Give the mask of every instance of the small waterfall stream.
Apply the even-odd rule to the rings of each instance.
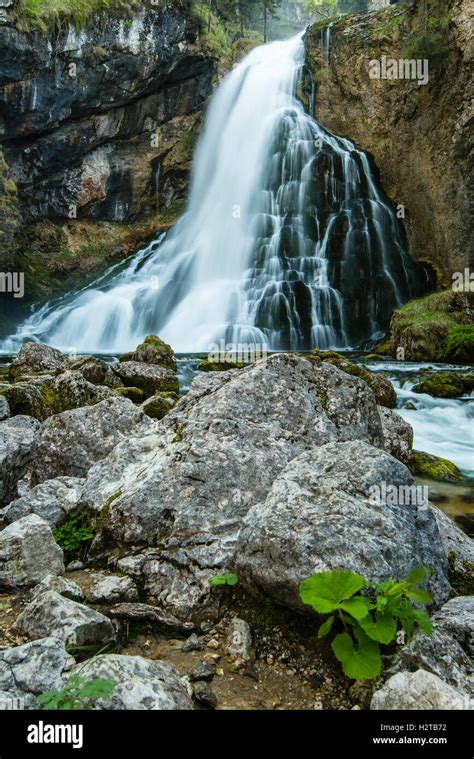
[[[306,112],[296,94],[304,78],[305,49],[301,35],[289,40],[271,43],[253,50],[222,82],[211,102],[196,153],[188,210],[166,237],[154,241],[125,264],[115,267],[83,290],[40,308],[18,327],[17,332],[0,346],[3,351],[14,352],[25,339],[39,340],[63,349],[81,352],[118,353],[130,350],[149,333],[158,334],[177,351],[207,351],[222,339],[235,344],[259,344],[273,350],[350,347],[368,344],[385,333],[393,309],[428,288],[429,274],[410,259],[405,248],[404,233],[392,203],[383,192],[367,156],[348,140],[329,133]]]

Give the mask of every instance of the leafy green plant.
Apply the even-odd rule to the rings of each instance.
[[[96,525],[93,517],[86,511],[75,509],[68,514],[67,518],[62,525],[53,530],[53,535],[56,541],[64,552],[66,562],[83,557],[85,554],[96,534]]]
[[[233,573],[228,573],[223,575],[219,575],[209,578],[208,581],[211,586],[219,586],[224,585],[233,586],[235,585],[240,581],[237,575]]]
[[[88,680],[79,674],[70,676],[64,688],[60,690],[51,690],[38,696],[38,702],[43,710],[91,710],[99,699],[107,699],[115,689],[116,683],[111,680],[99,678],[95,678]]]
[[[432,627],[429,615],[412,604],[428,604],[433,599],[428,592],[418,586],[428,578],[429,570],[424,567],[417,567],[404,582],[392,580],[379,584],[367,582],[362,576],[349,572],[334,571],[317,573],[300,583],[299,590],[301,600],[312,607],[317,613],[330,615],[318,629],[318,637],[322,638],[332,630],[334,625],[344,630],[337,633],[331,644],[332,649],[347,676],[354,679],[372,679],[380,674],[382,664],[380,646],[390,644],[396,640],[400,628],[409,640],[417,624],[425,633],[431,633]],[[362,595],[362,589],[368,590],[368,595]]]

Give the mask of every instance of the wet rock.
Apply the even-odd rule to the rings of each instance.
[[[105,645],[115,643],[115,632],[111,621],[106,617],[95,610],[64,597],[55,591],[50,590],[37,596],[23,611],[16,620],[16,628],[31,638],[37,638],[51,636],[58,638],[66,644],[73,646],[96,646],[100,648]]]
[[[138,388],[144,391],[147,396],[151,396],[158,392],[171,393],[179,393],[179,385],[176,373],[170,369],[155,365],[137,361],[126,361],[113,365],[111,370],[115,373],[125,386]]]
[[[400,672],[392,677],[378,690],[373,695],[370,709],[375,710],[456,710],[466,708],[466,698],[459,692],[435,675],[420,669],[415,672]]]
[[[176,359],[172,347],[156,336],[152,335],[146,337],[144,341],[133,352],[122,355],[119,362],[143,362],[149,364],[163,367],[171,370],[176,373],[177,369]]]
[[[238,659],[244,662],[251,659],[252,639],[250,627],[246,621],[236,617],[231,622],[227,633],[226,648],[227,655],[232,659]]]
[[[50,690],[60,690],[65,686],[61,676],[75,664],[74,659],[67,653],[63,642],[54,637],[46,637],[23,645],[11,648],[0,648],[0,702],[4,699],[19,698],[24,700],[24,709],[38,709],[39,705],[36,697]]]
[[[381,490],[384,483],[396,488],[415,485],[407,468],[387,453],[364,442],[343,442],[324,445],[293,460],[276,479],[265,501],[252,507],[244,520],[237,547],[236,571],[249,592],[262,591],[273,600],[297,609],[308,611],[299,598],[298,588],[300,581],[316,572],[337,569],[359,573],[369,580],[378,582],[405,577],[418,565],[424,564],[435,569],[429,587],[438,604],[446,599],[450,590],[446,575],[448,566],[442,547],[436,522],[426,502],[395,504]]]
[[[197,635],[194,633],[182,644],[182,651],[185,653],[202,650],[203,647],[201,642]]]
[[[196,666],[189,674],[189,678],[192,682],[201,681],[205,681],[210,682],[214,677],[216,673],[216,669],[215,665],[208,661],[200,661]]]
[[[444,458],[416,450],[412,450],[410,462],[410,471],[416,476],[421,477],[425,477],[429,479],[450,482],[457,482],[462,481],[464,477],[456,465],[452,462]]]
[[[80,675],[87,680],[98,678],[110,680],[115,683],[115,688],[107,699],[100,702],[101,709],[118,710],[187,710],[193,708],[186,687],[177,670],[173,665],[136,656],[111,654],[96,656],[80,666]]]
[[[53,373],[62,368],[66,358],[59,350],[40,343],[28,342],[22,346],[16,358],[12,361],[10,369],[10,375],[12,379],[17,379],[19,375],[30,375],[36,373]]]
[[[132,602],[138,600],[138,592],[135,584],[131,578],[112,575],[108,576],[104,575],[91,575],[92,584],[87,591],[87,599],[92,603],[105,603],[110,604],[122,601],[127,602]]]
[[[417,393],[425,393],[435,397],[448,398],[460,397],[464,392],[464,388],[462,378],[457,374],[453,372],[439,372],[415,385],[412,390]]]
[[[64,412],[48,419],[43,425],[36,445],[34,472],[38,482],[64,475],[79,477],[83,477],[94,463],[104,458],[117,444],[122,439],[135,433],[146,432],[154,423],[133,405],[131,401],[114,396],[95,405]]]
[[[206,707],[211,709],[215,709],[217,702],[217,698],[209,685],[209,683],[205,681],[198,681],[193,684],[193,689],[194,697],[196,701]]]
[[[0,506],[7,504],[17,496],[17,483],[26,473],[32,458],[33,447],[40,428],[40,422],[28,416],[18,416],[13,418],[0,422]]]
[[[194,612],[208,620],[219,603],[218,595],[211,592],[208,577],[231,569],[235,554],[236,539],[244,516],[252,506],[265,498],[276,476],[293,459],[303,452],[325,443],[337,440],[363,440],[379,445],[383,444],[380,419],[372,392],[361,379],[347,375],[327,363],[315,364],[292,355],[278,354],[236,372],[202,374],[193,382],[189,394],[155,426],[156,432],[128,438],[119,444],[109,456],[90,470],[82,495],[83,502],[97,509],[115,492],[121,493],[111,504],[100,536],[96,538],[89,555],[102,559],[119,548],[122,555],[142,547],[143,557],[140,564],[140,577],[147,599],[185,619]]]
[[[64,516],[77,505],[84,479],[72,477],[59,477],[54,479],[43,482],[29,490],[26,495],[14,500],[0,512],[7,523],[11,523],[29,514],[34,513],[46,521],[51,527],[55,527]]]
[[[379,413],[381,419],[385,450],[393,456],[405,464],[408,464],[411,458],[411,451],[413,443],[413,428],[400,415],[389,409],[379,406]]]
[[[53,537],[50,527],[45,521],[36,515],[32,514],[21,519],[6,527],[0,534],[0,577],[19,586],[28,586],[37,584],[49,574],[59,575],[64,572],[63,554]]]
[[[84,595],[81,588],[77,583],[57,575],[49,574],[37,585],[33,589],[31,592],[31,597],[34,598],[48,591],[54,591],[67,598],[74,601],[80,602],[84,600]]]

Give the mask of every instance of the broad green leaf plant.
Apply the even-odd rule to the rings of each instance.
[[[312,607],[317,613],[330,615],[318,629],[318,637],[322,638],[337,626],[340,630],[332,640],[331,647],[345,674],[352,679],[372,679],[380,675],[382,664],[380,646],[391,644],[403,630],[403,638],[410,639],[416,625],[427,634],[431,633],[432,627],[429,615],[412,604],[426,605],[432,601],[431,594],[419,587],[430,576],[427,567],[417,567],[404,582],[392,580],[380,584],[368,582],[361,576],[351,572],[335,571],[317,573],[300,583],[299,590],[301,600]],[[364,589],[369,590],[367,595],[360,593]]]

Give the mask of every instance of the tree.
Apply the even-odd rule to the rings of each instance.
[[[274,18],[278,18],[278,12],[280,9],[281,4],[281,0],[261,0],[263,11],[263,35],[265,44],[267,42],[268,20],[269,15]]]
[[[327,19],[338,14],[338,0],[306,0],[306,4],[305,8],[307,13],[314,13],[323,19]]]

